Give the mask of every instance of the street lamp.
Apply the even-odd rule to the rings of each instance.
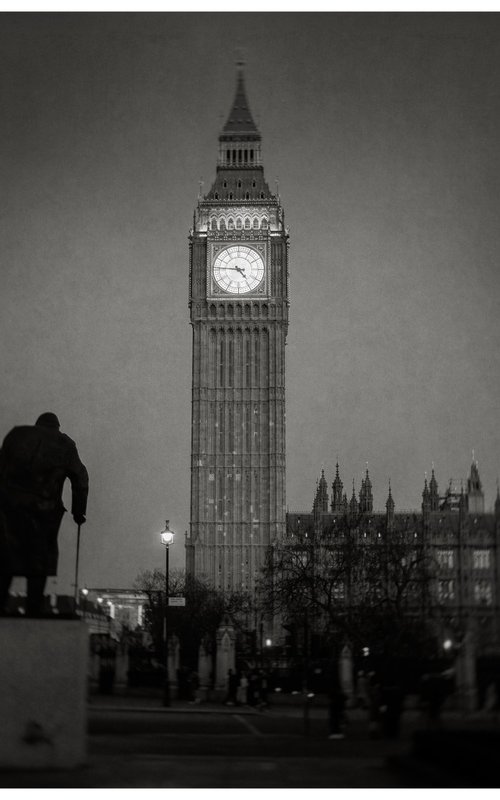
[[[166,519],[165,528],[160,534],[160,539],[161,543],[165,548],[166,557],[165,576],[165,599],[164,626],[165,658],[165,677],[163,703],[164,706],[170,706],[170,691],[168,669],[168,618],[167,620],[169,597],[169,546],[173,543],[175,534],[169,528],[169,520]]]
[[[89,591],[87,587],[84,588],[80,590],[83,597],[83,604],[82,615],[85,619],[85,616],[87,608],[87,598]]]

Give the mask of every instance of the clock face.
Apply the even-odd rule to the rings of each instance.
[[[246,294],[255,289],[262,281],[264,274],[264,263],[260,254],[252,248],[241,244],[235,244],[220,251],[213,262],[213,276],[218,286],[227,293],[234,294]]]

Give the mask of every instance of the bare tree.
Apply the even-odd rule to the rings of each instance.
[[[432,564],[418,533],[410,523],[404,530],[393,531],[365,525],[363,515],[343,518],[342,523],[321,525],[315,522],[289,529],[286,538],[271,550],[262,577],[260,589],[266,613],[280,616],[285,626],[303,631],[302,638],[306,638],[313,632],[331,649],[339,650],[345,642],[357,648],[403,657],[416,649],[427,652],[432,645],[432,630],[429,624],[430,590],[434,574]]]
[[[171,571],[169,582],[169,596],[185,596],[185,607],[169,607],[168,618],[169,634],[175,634],[179,639],[183,658],[195,664],[200,643],[204,640],[209,646],[214,643],[217,630],[224,618],[228,618],[235,627],[240,627],[249,606],[250,600],[247,594],[222,592],[199,580],[186,576],[183,571]],[[156,569],[152,571],[143,571],[137,576],[134,587],[148,596],[148,603],[145,614],[146,624],[151,634],[157,654],[161,654],[164,648],[163,629],[165,610],[165,574],[160,570]]]

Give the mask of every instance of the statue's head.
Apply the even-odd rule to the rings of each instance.
[[[60,429],[60,423],[57,416],[51,412],[45,412],[38,417],[35,424],[38,426],[55,429]]]

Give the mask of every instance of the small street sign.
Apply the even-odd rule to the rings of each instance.
[[[168,604],[170,606],[180,606],[184,607],[186,605],[186,601],[185,597],[169,597]]]

